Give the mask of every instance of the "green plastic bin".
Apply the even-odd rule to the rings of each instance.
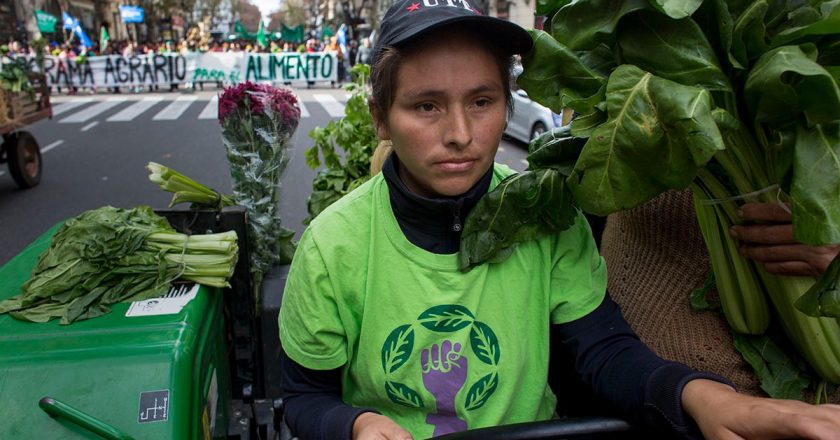
[[[223,311],[222,290],[199,285],[195,296],[176,314],[126,317],[130,304],[116,304],[109,315],[61,326],[57,320],[42,324],[18,321],[7,314],[0,316],[0,405],[3,415],[0,425],[0,439],[99,439],[103,437],[72,422],[72,414],[62,413],[62,408],[70,407],[93,419],[95,426],[118,433],[112,438],[159,439],[202,439],[226,437],[230,393]],[[47,248],[56,227],[44,234],[0,269],[0,300],[17,295],[41,252]],[[133,310],[142,314],[154,310],[155,304],[136,304]],[[47,399],[39,405],[46,396],[58,402],[52,404]],[[53,417],[47,411],[67,415]]]

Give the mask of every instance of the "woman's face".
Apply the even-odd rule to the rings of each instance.
[[[411,191],[425,197],[454,196],[466,193],[492,165],[505,126],[507,111],[504,87],[496,60],[490,52],[472,38],[461,33],[444,33],[423,40],[424,45],[404,55],[397,73],[394,100],[385,120],[378,124],[379,139],[390,139],[400,162],[399,176]]]

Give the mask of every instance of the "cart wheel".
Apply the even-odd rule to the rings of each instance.
[[[12,177],[18,186],[23,189],[34,187],[40,182],[42,169],[42,164],[40,148],[35,139],[29,132],[23,131],[19,131],[5,138],[3,147],[6,151],[9,170]]]

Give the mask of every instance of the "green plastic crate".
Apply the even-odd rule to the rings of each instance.
[[[48,396],[82,412],[136,439],[190,439],[225,438],[227,431],[230,392],[221,289],[200,286],[195,296],[179,313],[154,316],[126,317],[129,304],[115,304],[111,313],[104,316],[63,326],[56,320],[42,324],[18,321],[7,314],[0,316],[0,405],[3,409],[3,419],[0,423],[0,439],[99,439],[103,438],[61,417],[52,417],[39,407],[39,400]],[[56,227],[44,234],[0,269],[0,300],[17,295],[41,252],[47,248]]]

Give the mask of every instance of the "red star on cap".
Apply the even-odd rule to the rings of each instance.
[[[420,4],[418,3],[414,3],[406,9],[408,10],[406,11],[412,12],[420,9]]]

